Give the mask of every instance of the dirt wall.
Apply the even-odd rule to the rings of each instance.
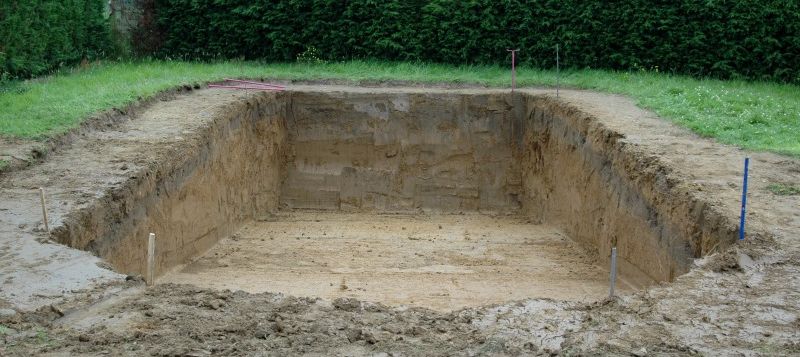
[[[178,155],[170,155],[169,159],[154,163],[134,176],[123,186],[114,189],[89,208],[75,213],[54,235],[60,242],[82,249],[92,251],[109,262],[117,271],[130,274],[143,274],[145,268],[147,235],[151,232],[156,234],[156,273],[185,262],[204,252],[220,239],[233,233],[242,222],[276,209],[283,162],[286,133],[284,121],[286,102],[271,95],[255,96],[226,106],[210,123],[193,133],[179,149],[167,148]]]
[[[310,93],[296,92],[292,95],[290,117],[287,121],[292,154],[281,193],[281,206],[287,208],[304,208],[404,212],[421,210],[450,212],[469,211],[500,212],[514,211],[519,208],[520,181],[519,170],[510,145],[512,122],[510,96],[503,94],[464,95],[440,93],[391,93],[369,94],[340,92],[328,93]]]
[[[607,264],[612,246],[618,247],[621,274],[631,281],[645,284],[655,281],[670,281],[688,271],[694,258],[700,257],[715,247],[730,244],[735,238],[735,228],[707,205],[694,199],[680,187],[680,181],[651,154],[639,152],[627,145],[623,135],[602,125],[596,118],[551,98],[540,96],[525,96],[518,100],[526,109],[516,142],[521,156],[525,196],[523,200],[526,213],[536,220],[560,226],[575,240],[597,251],[601,263]]]

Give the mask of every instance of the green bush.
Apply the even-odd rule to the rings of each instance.
[[[508,62],[507,47],[521,48],[520,62],[544,68],[554,67],[554,46],[560,44],[565,65],[575,68],[599,68],[623,70],[656,70],[690,75],[800,82],[800,1],[790,0],[422,0],[156,0],[156,18],[162,40],[157,56],[192,59],[237,58],[290,61],[309,48],[316,48],[326,60],[370,59],[427,61],[456,64]]]
[[[0,77],[25,78],[41,74],[62,66],[75,64],[85,58],[89,60],[103,56],[110,46],[109,28],[103,13],[104,7],[104,0],[0,0]]]

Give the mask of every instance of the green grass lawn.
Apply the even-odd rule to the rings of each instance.
[[[300,80],[335,79],[355,82],[393,80],[432,83],[470,83],[506,88],[510,82],[509,69],[499,66],[455,66],[405,63],[367,62],[358,61],[322,64],[263,64],[252,62],[191,63],[185,62],[148,61],[144,62],[99,64],[33,80],[0,84],[0,135],[38,139],[74,128],[86,117],[98,111],[123,106],[138,99],[181,84],[193,84],[233,77],[267,78]],[[623,94],[631,97],[641,106],[707,137],[713,137],[722,142],[750,149],[776,152],[800,157],[800,86],[758,82],[707,80],[650,72],[617,72],[594,70],[577,70],[562,73],[561,83],[566,86]],[[522,67],[517,72],[518,86],[555,86],[556,72]]]

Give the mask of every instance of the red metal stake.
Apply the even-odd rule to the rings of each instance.
[[[283,91],[286,87],[281,85],[276,85],[267,83],[254,81],[241,80],[226,78],[224,80],[227,82],[232,82],[237,83],[233,85],[213,84],[208,85],[209,88],[236,89],[250,90],[250,89],[266,91]]]
[[[508,52],[511,52],[512,56],[512,94],[515,88],[516,77],[515,64],[515,53],[520,50],[518,49],[513,49],[515,50],[507,49]]]
[[[262,82],[243,80],[224,78],[225,81],[237,82],[242,83],[249,84],[266,87],[282,89],[285,89],[285,86],[281,85],[276,85],[268,83]]]
[[[283,91],[283,89],[267,87],[256,86],[252,85],[248,86],[240,86],[230,85],[232,86],[225,85],[221,85],[209,84],[208,87],[210,88],[233,89],[251,90],[272,91]]]

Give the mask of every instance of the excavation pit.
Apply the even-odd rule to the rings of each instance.
[[[528,298],[548,298],[590,302],[607,296],[609,254],[612,246],[619,251],[620,292],[624,293],[655,282],[670,281],[689,270],[692,260],[730,242],[734,232],[691,199],[674,199],[676,185],[656,160],[631,149],[624,136],[581,111],[547,95],[479,90],[332,88],[309,90],[296,89],[280,93],[214,94],[212,98],[228,95],[222,110],[194,114],[209,117],[181,147],[173,160],[141,173],[106,198],[67,222],[55,235],[66,244],[95,252],[122,273],[145,274],[147,234],[156,233],[156,273],[159,282],[187,283],[206,287],[329,298],[350,297],[396,305],[422,306],[443,310]]]

